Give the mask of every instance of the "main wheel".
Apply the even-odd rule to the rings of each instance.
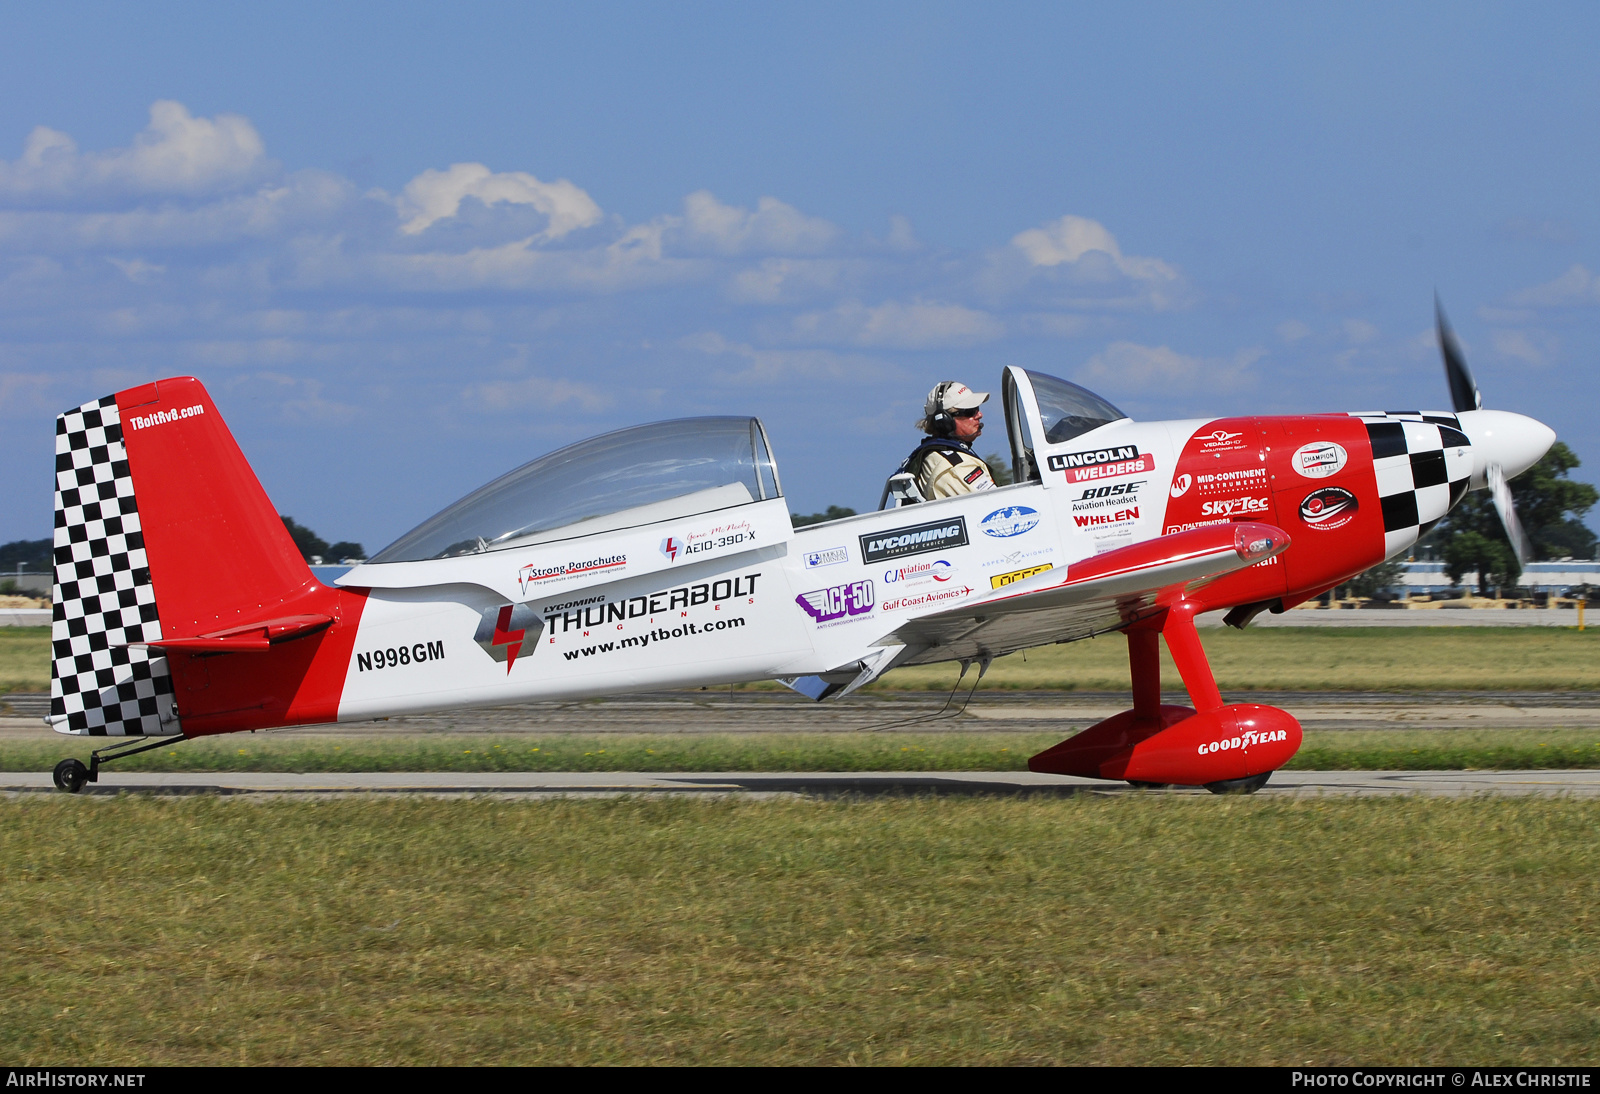
[[[82,762],[74,758],[62,760],[54,769],[53,774],[54,782],[57,788],[68,793],[78,793],[88,781],[89,770]]]
[[[1256,775],[1238,779],[1219,781],[1205,784],[1205,788],[1214,794],[1253,794],[1266,785],[1271,776],[1271,771]]]

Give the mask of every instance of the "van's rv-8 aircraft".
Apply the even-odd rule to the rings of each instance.
[[[1514,546],[1527,550],[1504,482],[1534,464],[1555,440],[1551,429],[1526,416],[1487,409],[1441,313],[1438,324],[1454,410],[1136,422],[1081,386],[1014,366],[1004,369],[1000,392],[1015,484],[944,500],[920,501],[908,476],[892,476],[879,511],[794,529],[762,423],[746,416],[686,419],[627,428],[544,455],[457,501],[327,587],[314,578],[204,388],[195,378],[162,379],[84,405],[58,417],[51,725],[61,733],[126,739],[54,769],[56,786],[76,793],[110,760],[186,738],[458,708],[775,679],[816,700],[850,693],[897,666],[956,660],[981,666],[1011,651],[1120,631],[1128,640],[1133,707],[1030,759],[1033,771],[1252,792],[1295,753],[1303,735],[1293,716],[1269,705],[1223,702],[1194,626],[1197,613],[1226,608],[1231,625],[1290,608],[1407,549],[1471,489],[1491,489]],[[1194,706],[1162,705],[1157,637],[1164,638]]]

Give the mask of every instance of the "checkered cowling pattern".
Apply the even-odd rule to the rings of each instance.
[[[57,417],[52,664],[51,723],[59,732],[98,736],[158,735],[179,733],[166,657],[141,646],[129,645],[160,639],[161,631],[115,397],[105,397]]]
[[[1469,485],[1473,463],[1471,444],[1455,414],[1439,412],[1393,411],[1354,414],[1364,422],[1370,439],[1385,531],[1385,557],[1391,557],[1429,532],[1463,496]]]

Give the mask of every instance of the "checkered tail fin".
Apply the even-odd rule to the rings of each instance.
[[[317,584],[200,382],[190,377],[149,384],[84,404],[57,417],[51,711],[48,721],[59,732],[99,737],[182,733],[169,655],[148,642],[203,635],[242,621]]]

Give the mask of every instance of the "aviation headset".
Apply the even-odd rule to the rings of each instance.
[[[949,389],[956,385],[956,381],[945,381],[936,386],[934,394],[935,411],[927,417],[926,431],[933,436],[941,438],[953,437],[956,429],[955,418],[944,407],[944,398]]]

